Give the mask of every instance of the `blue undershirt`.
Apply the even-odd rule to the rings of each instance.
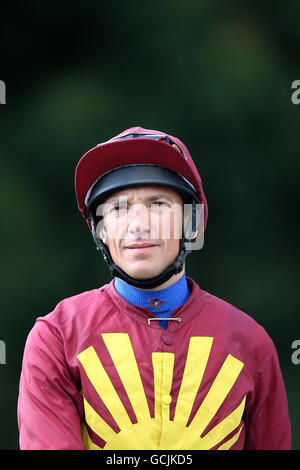
[[[150,291],[142,290],[128,284],[119,278],[115,278],[114,286],[119,294],[132,305],[146,308],[158,318],[167,318],[171,316],[175,308],[179,307],[186,302],[190,294],[187,284],[185,273],[175,284],[163,289]],[[158,322],[159,326],[166,330],[168,326],[168,321],[162,320]]]

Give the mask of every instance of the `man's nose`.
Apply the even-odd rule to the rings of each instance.
[[[134,234],[138,233],[140,234],[144,233],[148,233],[150,228],[149,225],[149,215],[146,207],[142,204],[136,204],[131,207],[128,213],[128,229],[129,233],[134,233]]]

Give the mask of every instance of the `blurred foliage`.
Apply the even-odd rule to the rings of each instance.
[[[61,299],[101,285],[111,280],[108,270],[96,251],[87,226],[77,210],[74,192],[74,169],[81,155],[91,147],[134,125],[163,130],[181,138],[190,149],[202,176],[209,207],[209,215],[204,248],[188,258],[187,271],[202,287],[245,311],[266,328],[277,348],[288,395],[293,435],[293,449],[300,449],[300,408],[298,398],[300,366],[291,363],[291,343],[300,337],[297,296],[299,285],[299,127],[300,107],[291,103],[291,82],[300,78],[299,61],[300,24],[299,3],[294,0],[284,4],[264,1],[229,1],[223,4],[215,1],[113,2],[54,1],[46,3],[34,1],[3,4],[1,8],[1,79],[6,82],[7,104],[0,107],[1,249],[2,318],[0,337],[7,345],[7,364],[0,366],[1,449],[18,449],[18,435],[16,409],[22,355],[27,335],[37,317],[49,313]]]

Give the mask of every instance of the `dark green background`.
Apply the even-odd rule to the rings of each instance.
[[[300,107],[291,102],[291,83],[300,77],[299,63],[300,19],[299,1],[280,2],[246,1],[158,1],[144,2],[62,1],[54,0],[50,2],[10,2],[1,6],[1,60],[0,79],[7,83],[7,104],[0,107],[1,247],[1,310],[0,339],[6,342],[7,363],[0,366],[0,449],[18,449],[16,410],[22,355],[26,338],[36,318],[50,312],[61,299],[97,287],[111,279],[107,267],[97,253],[87,226],[77,209],[74,191],[74,169],[81,155],[91,147],[134,125],[167,131],[183,140],[190,149],[202,176],[209,207],[209,215],[204,248],[188,258],[187,272],[206,290],[226,300],[247,313],[266,328],[277,348],[288,395],[293,435],[293,449],[300,449],[299,365],[292,365],[292,341],[300,338],[298,298],[299,284],[299,137]]]

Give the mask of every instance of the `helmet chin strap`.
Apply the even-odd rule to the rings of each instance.
[[[175,274],[181,273],[187,255],[192,251],[190,250],[186,250],[185,245],[186,240],[184,237],[180,242],[179,254],[174,262],[165,269],[158,275],[152,278],[148,279],[137,279],[130,276],[123,270],[118,266],[113,261],[109,250],[102,240],[99,240],[97,247],[97,249],[101,251],[105,260],[108,264],[112,275],[112,277],[118,277],[123,280],[127,283],[133,286],[143,289],[149,289],[154,288],[162,284],[171,278]]]
[[[112,277],[118,277],[131,285],[143,289],[149,289],[157,287],[171,278],[174,274],[178,274],[182,271],[187,255],[193,251],[186,248],[186,244],[190,243],[195,235],[194,232],[192,237],[187,237],[186,234],[181,238],[180,242],[179,253],[175,261],[166,268],[158,275],[149,279],[137,279],[130,276],[118,266],[115,263],[112,258],[109,248],[97,234],[94,219],[91,215],[90,219],[92,230],[92,234],[96,245],[96,249],[102,252],[103,257],[109,267]],[[192,231],[197,227],[193,227],[194,218],[193,216],[195,207],[193,207],[192,214]]]

